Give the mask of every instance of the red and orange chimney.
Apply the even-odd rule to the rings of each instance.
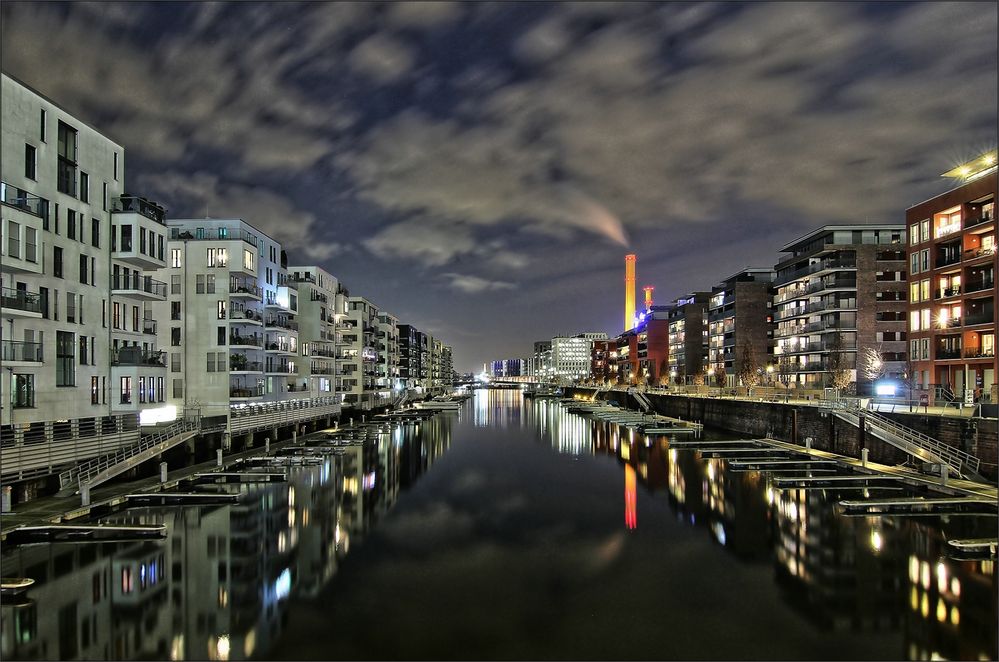
[[[636,258],[636,254],[629,254],[625,256],[625,296],[624,329],[626,331],[634,328],[635,308]]]

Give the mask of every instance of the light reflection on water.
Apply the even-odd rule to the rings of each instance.
[[[989,659],[996,657],[996,575],[993,561],[956,561],[946,556],[946,539],[994,534],[994,517],[848,518],[834,514],[832,504],[845,496],[826,490],[775,490],[764,473],[730,471],[725,461],[669,447],[667,438],[646,439],[626,428],[568,413],[555,400],[523,401],[519,391],[480,391],[458,416],[443,414],[419,426],[407,426],[313,466],[290,468],[288,483],[207,487],[246,494],[237,506],[130,509],[106,521],[165,524],[170,534],[164,543],[32,546],[4,554],[3,576],[33,576],[38,582],[20,604],[3,601],[3,658],[117,659],[376,658],[623,658],[828,657]],[[667,637],[666,615],[685,620],[683,639]],[[758,618],[771,618],[784,630],[762,633],[750,626]],[[622,640],[612,633],[619,614],[634,630]],[[750,592],[730,605],[704,596],[732,594]],[[592,611],[604,609],[605,630],[592,628]],[[683,578],[694,590],[663,590]],[[732,629],[729,637],[716,637],[719,619]],[[453,592],[465,585],[483,588],[480,593]],[[740,640],[739,620],[750,630]]]

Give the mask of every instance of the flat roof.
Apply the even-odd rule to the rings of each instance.
[[[804,235],[782,247],[778,252],[791,252],[795,246],[808,242],[816,238],[835,231],[880,230],[905,230],[905,223],[872,223],[870,224],[832,224],[823,226]]]

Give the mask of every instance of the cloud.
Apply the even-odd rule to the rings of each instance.
[[[394,82],[410,71],[415,63],[415,55],[410,48],[396,38],[381,34],[375,34],[363,41],[350,53],[348,61],[353,68],[360,73],[372,77],[376,82],[384,84]]]
[[[396,258],[416,260],[429,267],[437,267],[445,265],[452,261],[458,256],[472,252],[477,244],[467,226],[444,224],[420,217],[415,217],[405,221],[391,225],[361,243],[370,251],[385,260]]]
[[[178,172],[168,172],[139,177],[138,182],[143,191],[151,191],[156,199],[169,200],[178,208],[171,211],[171,217],[180,218],[182,214],[196,218],[202,215],[218,218],[240,218],[257,227],[282,243],[284,248],[312,260],[324,261],[344,251],[344,246],[338,242],[325,240],[313,214],[297,208],[291,200],[265,188],[229,183],[222,180],[215,174],[200,172],[190,174]]]
[[[492,281],[471,275],[454,273],[445,273],[440,275],[449,281],[447,285],[449,288],[464,294],[476,294],[489,291],[494,291],[516,289],[513,283],[501,281]]]
[[[457,2],[431,1],[422,1],[418,2],[405,2],[391,3],[388,18],[389,25],[400,28],[427,29],[443,27],[456,21],[460,18],[464,11],[462,4]]]

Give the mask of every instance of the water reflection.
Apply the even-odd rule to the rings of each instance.
[[[439,416],[415,426],[405,426],[317,465],[288,468],[288,483],[212,486],[201,489],[244,493],[244,498],[233,506],[131,509],[105,519],[105,523],[166,524],[169,536],[162,542],[27,546],[10,551],[2,557],[3,576],[32,577],[37,583],[16,603],[4,597],[1,609],[3,659],[189,659],[238,660],[267,654],[286,626],[288,600],[291,596],[314,597],[333,579],[342,560],[394,505],[401,492],[416,482],[450,447],[453,417]]]

